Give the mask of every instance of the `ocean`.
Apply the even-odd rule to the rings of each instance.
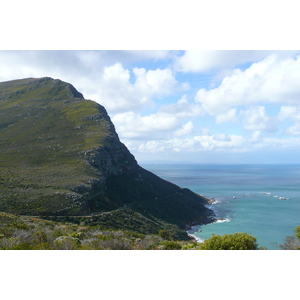
[[[283,244],[286,237],[294,235],[294,228],[300,224],[300,165],[257,165],[201,164],[141,164],[144,168],[165,179],[181,187],[189,188],[194,192],[216,200],[209,206],[221,220],[215,223],[195,227],[191,232],[198,240],[202,241],[210,237],[213,233],[217,235],[230,234],[237,232],[246,232],[256,237],[259,245],[271,250],[280,249],[278,244]]]

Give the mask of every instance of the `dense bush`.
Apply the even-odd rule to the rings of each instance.
[[[164,250],[181,250],[182,248],[182,246],[178,243],[177,243],[174,241],[164,241],[166,242],[162,242],[161,245],[162,245]]]
[[[233,234],[225,234],[221,236],[212,234],[212,236],[208,239],[203,242],[200,246],[200,250],[256,250],[258,249],[258,245],[256,241],[256,238],[249,234],[245,233],[237,233]]]

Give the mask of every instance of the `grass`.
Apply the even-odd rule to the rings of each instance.
[[[22,203],[27,201],[27,213],[32,206],[31,213],[35,213],[33,203],[42,199],[50,199],[50,204],[36,212],[57,210],[58,203],[52,194],[59,191],[71,192],[74,187],[80,184],[88,184],[92,180],[99,177],[99,173],[82,159],[81,153],[88,150],[94,150],[105,143],[106,136],[110,134],[108,121],[106,117],[106,112],[95,102],[75,97],[69,84],[56,80],[30,80],[26,79],[7,83],[0,83],[0,208],[4,207],[17,213],[22,211],[24,205],[16,202]],[[97,120],[87,117],[95,115],[99,116]],[[59,199],[64,203],[60,205],[67,205],[66,201]],[[33,184],[30,189],[29,184]]]

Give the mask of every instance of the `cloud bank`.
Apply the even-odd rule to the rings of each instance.
[[[48,76],[70,82],[88,99],[95,100],[107,109],[115,125],[120,138],[138,158],[154,161],[160,157],[179,159],[201,160],[200,153],[206,153],[205,162],[210,155],[224,155],[224,162],[227,154],[236,155],[240,153],[260,153],[264,158],[269,150],[294,153],[299,146],[300,130],[300,51],[169,51],[0,51],[0,80],[5,81],[19,78]],[[209,81],[210,85],[203,85]]]

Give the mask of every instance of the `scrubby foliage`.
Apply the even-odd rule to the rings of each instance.
[[[102,225],[74,224],[76,223],[48,221],[34,217],[24,216],[0,212],[0,250],[259,250],[258,246],[256,242],[256,238],[246,233],[238,233],[220,236],[214,235],[200,244],[194,240],[181,240],[176,238],[176,234],[170,229],[161,230],[158,234],[145,234],[133,231],[114,229],[109,229]]]
[[[221,236],[212,234],[212,236],[208,239],[203,242],[200,246],[200,250],[258,250],[258,245],[256,241],[256,238],[249,234],[245,233],[236,233],[234,234],[225,234]]]
[[[0,159],[1,163],[0,174],[0,205],[2,210],[14,213],[41,215],[51,212],[69,212],[69,214],[77,214],[83,208],[80,199],[73,199],[76,195],[73,191],[74,185],[87,184],[97,176],[97,172],[81,158],[80,154],[95,149],[104,143],[104,137],[108,135],[110,125],[106,118],[106,112],[95,102],[83,99],[83,97],[72,85],[46,77],[39,79],[26,79],[0,83]],[[97,121],[86,117],[95,115],[98,117]]]
[[[93,226],[68,223],[69,222],[60,222],[48,221],[33,217],[23,216],[5,213],[0,213],[0,250],[180,250],[188,242],[184,241],[172,241],[166,240],[157,234],[144,234],[131,231],[109,229],[103,229],[103,226],[99,225]]]
[[[297,226],[294,230],[294,236],[287,236],[285,239],[285,240],[284,244],[281,244],[279,245],[280,249],[285,250],[300,250],[300,226]]]

